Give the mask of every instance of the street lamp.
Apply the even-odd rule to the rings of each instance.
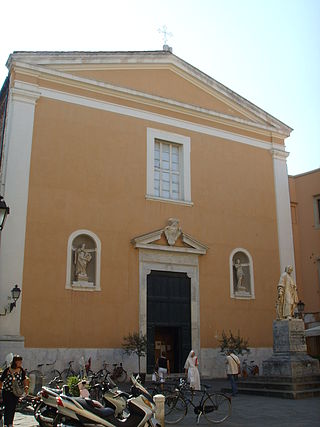
[[[297,307],[299,315],[299,318],[302,319],[303,319],[303,314],[305,306],[305,303],[300,300],[299,301],[297,304]]]
[[[7,216],[10,212],[10,210],[8,206],[6,204],[2,196],[0,194],[0,232],[1,230],[2,232],[5,221],[5,220]]]
[[[13,308],[16,307],[16,302],[19,298],[21,293],[21,289],[19,288],[17,284],[12,288],[11,293],[11,298],[13,301],[8,306],[4,308],[4,313],[0,313],[0,316],[4,316],[12,312]]]

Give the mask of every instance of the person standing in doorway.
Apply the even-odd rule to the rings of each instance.
[[[238,357],[233,353],[229,350],[226,353],[226,354],[227,376],[230,382],[232,392],[232,396],[236,396],[238,392],[236,381],[237,381],[238,375],[240,371],[240,361]]]
[[[190,387],[191,388],[195,390],[199,390],[201,389],[200,380],[200,376],[198,368],[198,359],[196,355],[195,354],[194,350],[191,350],[186,360],[184,368],[185,368],[185,372],[187,376]]]
[[[161,355],[157,360],[156,365],[158,369],[158,374],[160,378],[160,382],[163,384],[167,375],[170,375],[170,365],[169,360],[168,360],[164,351],[163,352],[162,350]]]
[[[18,355],[15,355],[10,366],[4,370],[1,376],[0,381],[0,390],[2,390],[2,394],[4,407],[4,425],[12,427],[16,408],[19,398],[13,392],[13,382],[16,381],[18,382],[19,386],[24,388],[24,391],[27,395],[29,388],[29,379],[27,378],[25,370],[22,367],[22,357]]]

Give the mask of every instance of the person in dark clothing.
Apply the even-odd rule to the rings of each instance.
[[[162,350],[161,355],[157,360],[156,365],[158,369],[158,373],[160,378],[160,382],[163,383],[165,382],[165,378],[167,374],[170,374],[170,367],[169,360],[168,360],[164,351],[163,352]]]
[[[2,390],[2,394],[4,407],[4,425],[9,427],[13,426],[13,421],[17,404],[20,397],[15,396],[13,392],[13,382],[17,381],[20,387],[24,387],[24,391],[27,395],[29,388],[29,379],[27,378],[25,370],[22,367],[22,357],[18,355],[14,355],[11,366],[6,368],[3,372],[0,379],[0,390]]]

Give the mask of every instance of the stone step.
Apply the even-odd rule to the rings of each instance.
[[[259,381],[254,382],[252,381],[248,382],[242,381],[238,381],[238,388],[244,389],[248,389],[252,388],[257,389],[266,389],[287,390],[291,390],[295,391],[313,389],[320,389],[320,381],[305,382],[295,383],[273,382],[257,382]]]
[[[241,383],[245,382],[248,383],[255,383],[259,382],[266,383],[264,382],[271,383],[293,383],[316,382],[320,382],[320,375],[316,375],[299,377],[273,376],[275,377],[259,375],[261,376],[252,376],[244,378],[240,376],[238,382]]]
[[[283,398],[292,399],[301,399],[313,397],[320,396],[320,388],[304,390],[294,391],[287,390],[265,389],[261,389],[251,388],[241,389],[239,386],[238,392],[242,394],[249,394],[266,396]]]

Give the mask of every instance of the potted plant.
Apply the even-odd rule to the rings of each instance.
[[[138,357],[138,372],[141,379],[142,383],[144,383],[146,374],[141,372],[141,357],[145,357],[147,348],[147,340],[146,336],[135,332],[127,334],[129,335],[123,337],[123,341],[122,346],[126,354],[130,355],[135,353]]]
[[[220,341],[219,339],[221,351],[223,354],[226,350],[230,350],[236,354],[241,355],[245,352],[246,354],[250,353],[250,349],[248,347],[248,340],[247,340],[240,336],[240,331],[238,331],[238,335],[237,336],[233,335],[231,329],[228,336],[223,330],[222,333],[222,337]]]

